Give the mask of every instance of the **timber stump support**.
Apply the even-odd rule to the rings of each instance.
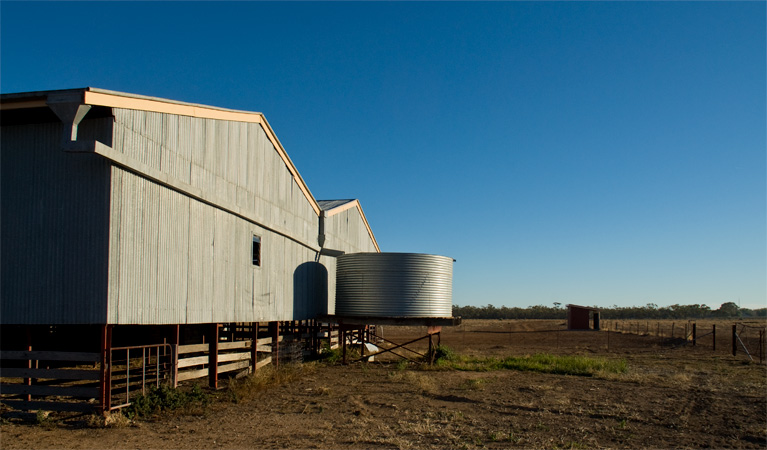
[[[209,373],[209,386],[213,389],[218,389],[218,350],[219,332],[220,324],[211,324],[210,331],[209,354],[209,365],[208,369]]]
[[[258,342],[259,322],[252,322],[252,331],[251,336],[252,340],[251,349],[251,373],[255,373],[257,369],[258,365]]]
[[[105,415],[111,410],[111,364],[112,342],[112,325],[104,325],[101,327],[100,350],[101,369],[100,378],[100,403],[99,408],[101,413]]]
[[[269,322],[269,333],[272,339],[272,352],[271,356],[272,358],[272,364],[275,369],[279,367],[279,322],[273,321],[275,322]]]
[[[174,388],[178,387],[179,354],[180,329],[180,325],[172,325],[171,336],[171,359],[172,357],[171,365],[172,363],[171,372],[171,383]],[[159,352],[158,357],[159,359]]]

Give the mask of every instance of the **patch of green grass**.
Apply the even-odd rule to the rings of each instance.
[[[448,347],[444,345],[438,345],[434,351],[434,364],[440,365],[446,362],[454,361],[458,356],[453,350]]]
[[[342,360],[342,351],[340,347],[338,348],[332,349],[326,344],[320,353],[320,360],[330,363],[336,363]]]
[[[320,354],[320,359],[321,361],[333,364],[341,362],[343,359],[343,351],[342,346],[332,349],[326,344]],[[354,361],[360,358],[360,354],[359,347],[355,345],[349,345],[347,348],[347,361]]]
[[[469,371],[484,371],[507,370],[528,371],[568,375],[587,376],[604,373],[625,373],[627,369],[626,361],[622,359],[618,360],[604,358],[573,355],[558,356],[544,353],[535,355],[517,356],[511,356],[503,358],[475,358],[454,356],[450,359],[443,359],[440,363],[440,367]]]
[[[139,396],[122,412],[129,418],[147,417],[163,411],[170,411],[195,405],[207,405],[210,400],[208,394],[201,389],[199,385],[195,384],[189,392],[164,385],[151,389],[144,395]]]

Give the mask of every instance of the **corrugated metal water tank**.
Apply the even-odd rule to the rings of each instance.
[[[452,317],[452,275],[453,259],[445,256],[409,253],[351,253],[337,257],[336,296],[335,314],[341,316],[406,317]]]

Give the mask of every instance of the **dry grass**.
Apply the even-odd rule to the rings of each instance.
[[[315,371],[316,367],[316,363],[305,363],[307,364],[283,365],[276,368],[270,365],[264,367],[260,369],[253,374],[241,379],[230,380],[227,386],[226,391],[230,399],[235,403],[249,400],[268,388],[292,382],[297,380]],[[325,394],[329,393],[329,388],[323,388]]]
[[[399,371],[390,373],[390,379],[393,381],[399,381],[415,387],[422,392],[430,394],[436,391],[437,387],[432,377],[427,373],[411,371]]]
[[[91,428],[123,428],[136,425],[133,421],[118,411],[106,415],[94,414],[86,417],[85,424]]]

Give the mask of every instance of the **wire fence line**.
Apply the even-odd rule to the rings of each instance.
[[[767,349],[767,326],[762,322],[728,322],[686,321],[682,322],[670,321],[641,321],[619,320],[607,320],[603,322],[602,331],[624,333],[645,336],[654,336],[680,341],[677,345],[688,345],[705,348],[709,348],[716,353],[730,353],[734,356],[742,356],[750,360],[765,363],[765,353]]]

